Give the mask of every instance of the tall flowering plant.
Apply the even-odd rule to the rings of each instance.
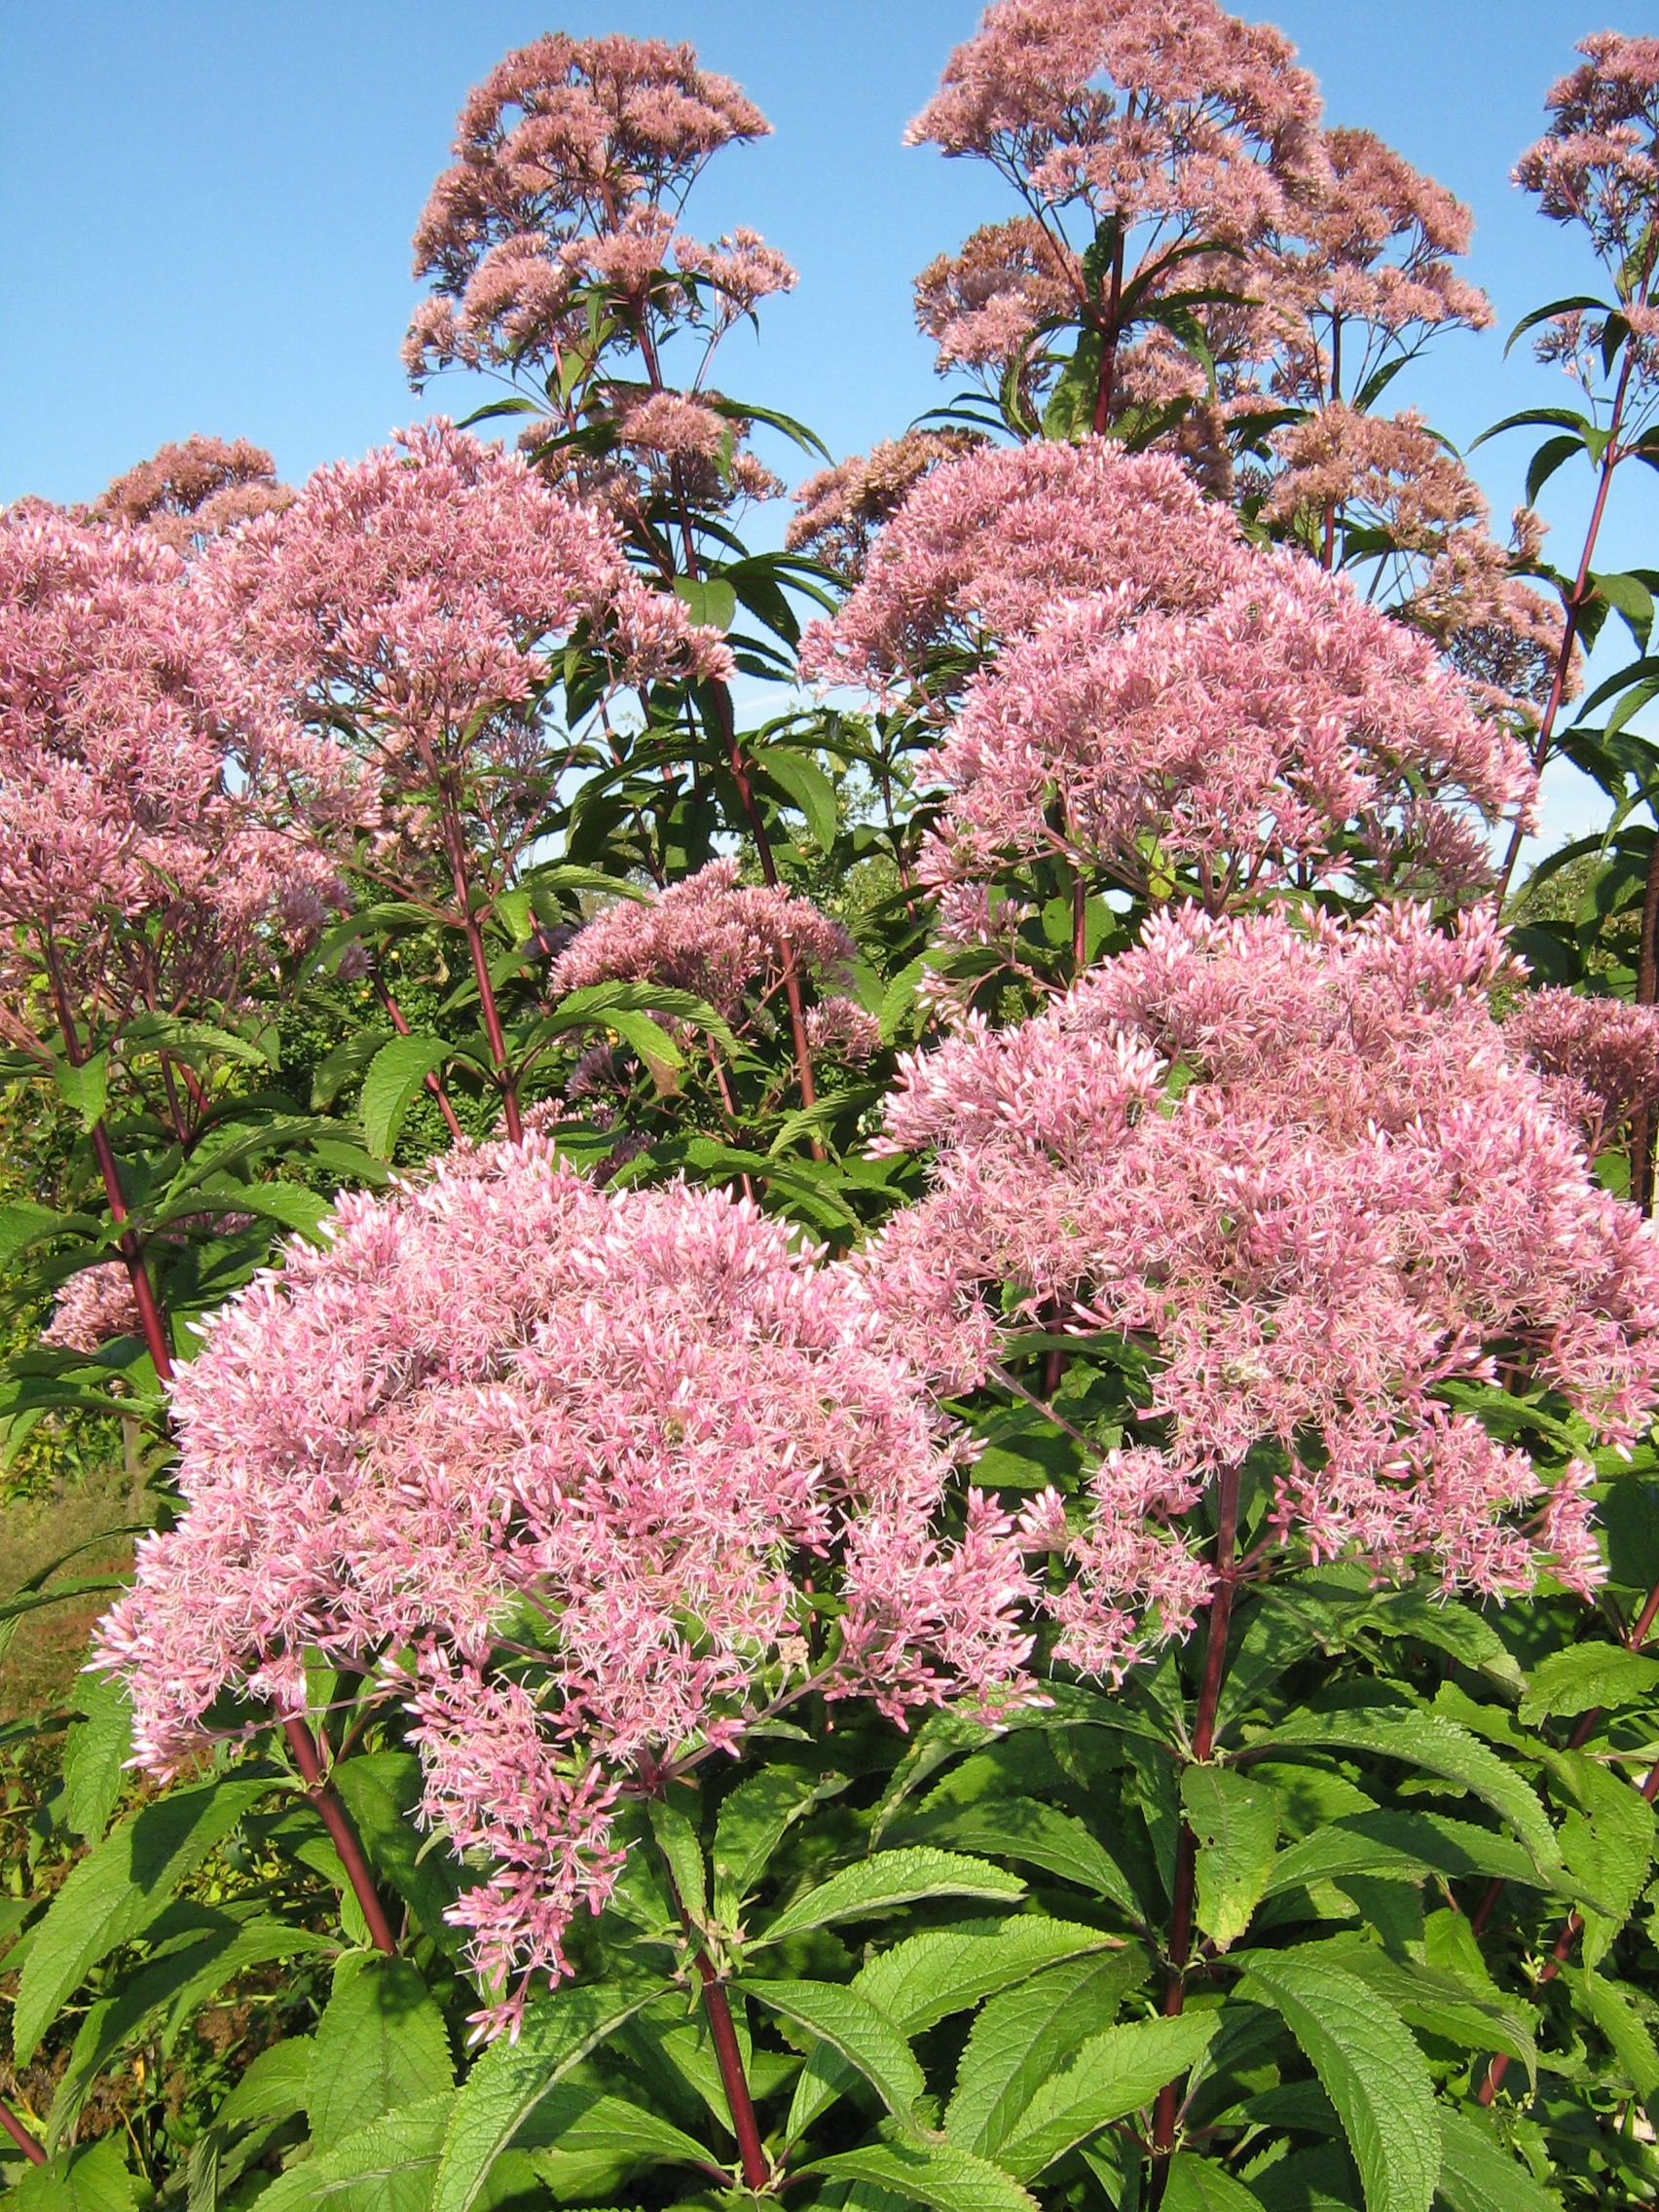
[[[1431,2212],[1649,2201],[1659,2179],[1642,2109],[1659,2087],[1652,1942],[1659,1257],[1641,1200],[1659,1091],[1659,1015],[1609,960],[1563,975],[1564,930],[1510,933],[1495,903],[1597,617],[1584,588],[1553,617],[1531,511],[1500,550],[1472,479],[1417,414],[1376,404],[1431,334],[1490,319],[1459,275],[1466,212],[1362,130],[1323,132],[1315,89],[1279,34],[1204,4],[996,0],[912,135],[996,166],[1022,208],[922,278],[923,323],[996,397],[816,475],[782,554],[751,554],[737,533],[786,418],[715,387],[715,349],[793,276],[751,232],[706,242],[683,226],[704,164],[767,128],[740,89],[666,43],[551,35],[509,55],[469,98],[420,230],[411,370],[505,382],[468,425],[434,420],[288,494],[256,448],[205,438],[167,448],[74,516],[29,501],[0,534],[0,849],[10,1045],[55,1087],[65,1155],[114,1173],[83,1250],[56,1207],[8,1209],[40,1333],[13,1391],[100,1370],[166,1377],[155,1511],[75,1691],[77,1715],[0,1898],[1,2118],[19,2212],[169,2202],[447,2212],[524,2202],[985,2212]],[[1649,41],[1595,40],[1524,175],[1621,259],[1597,344],[1639,349]],[[257,1038],[313,1083],[312,1111],[233,1072]],[[51,1570],[0,1604],[0,1637],[68,1589]],[[1625,709],[1596,741],[1628,780],[1641,761]],[[733,678],[793,685],[750,727]],[[1592,576],[1594,600],[1643,617],[1634,579]]]

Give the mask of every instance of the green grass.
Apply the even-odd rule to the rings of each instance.
[[[70,1564],[60,1580],[120,1570],[131,1565],[132,1538],[113,1531],[146,1517],[142,1490],[117,1457],[62,1479],[44,1494],[0,1502],[0,1600],[11,1595],[56,1558],[83,1542],[108,1535]],[[23,1620],[0,1659],[0,1720],[37,1715],[66,1702],[86,1654],[92,1627],[110,1601],[108,1595],[93,1595],[56,1604]]]

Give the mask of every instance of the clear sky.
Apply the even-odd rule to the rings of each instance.
[[[293,481],[326,459],[356,454],[419,413],[472,403],[441,381],[418,403],[404,383],[397,350],[415,297],[407,243],[465,92],[503,52],[551,27],[691,39],[708,64],[738,79],[775,124],[774,138],[721,155],[697,190],[687,226],[705,236],[744,221],[785,250],[802,273],[796,294],[766,306],[760,340],[740,333],[720,361],[724,388],[800,416],[839,457],[895,431],[942,395],[909,313],[913,272],[1007,204],[988,173],[899,143],[952,46],[976,26],[975,0],[0,0],[0,503],[25,492],[81,499],[164,441],[198,431],[255,439]],[[1324,87],[1329,121],[1372,128],[1472,204],[1478,225],[1468,274],[1493,295],[1500,325],[1595,276],[1572,237],[1541,222],[1506,178],[1576,40],[1609,22],[1602,0],[1281,0],[1268,11]],[[1561,379],[1493,334],[1456,337],[1393,388],[1462,445],[1501,412],[1562,397]],[[1604,559],[1659,564],[1659,476],[1632,469]],[[1519,498],[1530,443],[1519,435],[1474,457],[1499,515]],[[1582,519],[1580,490],[1559,477],[1547,499],[1563,559]],[[1659,0],[1616,0],[1613,28],[1659,31]],[[1556,829],[1595,816],[1563,786],[1550,808]]]

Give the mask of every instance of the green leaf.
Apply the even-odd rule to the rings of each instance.
[[[1627,1779],[1581,1753],[1564,1752],[1551,1755],[1550,1769],[1577,1803],[1561,1825],[1563,1858],[1579,1890],[1584,1931],[1580,1956],[1585,1967],[1599,1966],[1630,1915],[1645,1885],[1655,1844],[1655,1813],[1649,1802]]]
[[[714,2152],[661,2117],[621,2096],[569,2085],[553,2090],[536,2115],[535,2132],[563,2157],[610,2157],[629,2168],[651,2161],[672,2166],[719,2167],[721,2162]]]
[[[313,2044],[311,2036],[291,2037],[263,2050],[253,2060],[214,2115],[217,2124],[226,2128],[284,2120],[306,2110]]]
[[[427,1076],[442,1067],[453,1051],[451,1044],[435,1036],[418,1033],[390,1038],[376,1053],[364,1078],[359,1110],[367,1148],[379,1160],[389,1160],[401,1125]]]
[[[1526,503],[1531,506],[1552,476],[1569,461],[1585,450],[1582,435],[1569,432],[1547,439],[1534,453],[1529,465],[1526,482]]]
[[[947,1842],[975,1852],[991,1852],[1032,1864],[1113,1901],[1137,1926],[1146,1913],[1126,1875],[1082,1821],[1032,1798],[993,1798],[937,1813],[926,1811],[905,1825],[903,1833]]]
[[[101,1838],[122,1788],[124,1764],[131,1752],[131,1707],[123,1684],[109,1677],[82,1675],[77,1696],[84,1716],[68,1729],[63,1755],[64,1810],[70,1827],[87,1842],[95,1844]]]
[[[1213,2161],[1193,2153],[1177,2152],[1169,2160],[1161,2212],[1261,2212],[1261,2200],[1251,2191]]]
[[[680,1904],[695,1924],[702,1922],[708,1908],[707,1874],[702,1847],[696,1831],[687,1819],[661,1799],[653,1799],[647,1809],[651,1829],[669,1868]]]
[[[1198,1925],[1224,1952],[1246,1932],[1271,1876],[1278,1831],[1278,1803],[1275,1791],[1224,1768],[1194,1764],[1182,1770],[1181,1792],[1187,1819],[1199,1842],[1197,1860],[1197,1910]]]
[[[1533,1726],[1547,1715],[1573,1716],[1596,1709],[1614,1708],[1645,1702],[1659,1683],[1659,1662],[1616,1644],[1583,1643],[1550,1652],[1534,1670],[1517,1714],[1524,1723]]]
[[[814,840],[826,854],[832,851],[839,829],[839,806],[833,783],[818,763],[801,753],[774,746],[752,750],[753,763],[783,790],[792,803],[803,814]]]
[[[1538,2058],[1530,2018],[1520,2006],[1494,1995],[1485,1996],[1455,1973],[1390,1957],[1376,1944],[1355,1934],[1344,1936],[1297,1955],[1321,1957],[1357,1977],[1408,2025],[1470,2050],[1497,2049],[1526,2067],[1530,2080],[1535,2081]]]
[[[1447,1652],[1493,1681],[1509,1696],[1516,1696],[1527,1686],[1516,1660],[1491,1624],[1468,1606],[1414,1587],[1379,1595],[1368,1610],[1365,1625],[1378,1627],[1386,1636],[1410,1636]]]
[[[1248,1975],[1240,1994],[1268,2004],[1280,2014],[1316,2073],[1340,2119],[1364,2185],[1367,2212],[1429,2212],[1440,2164],[1439,2128],[1432,2083],[1420,2051],[1407,2029],[1361,1979],[1322,1957],[1304,1950],[1249,1955]]]
[[[1112,2122],[1150,2104],[1163,2084],[1185,2074],[1202,2054],[1219,2027],[1219,2014],[1209,2011],[1144,2020],[1109,2029],[1082,2044],[1062,2067],[1040,2084],[996,2150],[997,2160],[1020,2182],[1033,2179],[1071,2149]]]
[[[1037,2212],[1033,2198],[997,2166],[949,2144],[882,2143],[831,2156],[799,2170],[803,2173],[862,2184],[903,2200],[926,2205],[934,2212]]]
[[[1560,1853],[1554,1834],[1532,1788],[1476,1738],[1441,1714],[1386,1709],[1295,1715],[1278,1725],[1267,1740],[1250,1745],[1251,1756],[1268,1750],[1318,1747],[1352,1750],[1395,1758],[1462,1785],[1509,1824],[1541,1869],[1560,1866]]]
[[[78,1066],[61,1059],[55,1064],[57,1089],[65,1105],[79,1117],[84,1129],[90,1131],[103,1119],[107,1101],[107,1053],[99,1051]]]
[[[1269,1898],[1310,1882],[1353,1876],[1417,1881],[1431,1870],[1458,1877],[1483,1876],[1539,1886],[1539,1873],[1531,1858],[1507,1836],[1436,1814],[1382,1811],[1344,1818],[1325,1825],[1276,1856],[1265,1894]]]
[[[723,633],[729,630],[736,614],[737,597],[731,585],[720,578],[702,580],[680,576],[675,578],[673,588],[694,625],[714,629]]]
[[[809,1810],[821,1793],[817,1777],[787,1766],[765,1767],[732,1790],[720,1805],[712,1853],[716,1916],[723,1927],[735,1928],[742,1904],[789,1827]]]
[[[137,2212],[138,2201],[133,2177],[125,2165],[119,2133],[110,2133],[93,2143],[61,2154],[46,2166],[28,2167],[8,2196],[8,2212]]]
[[[71,1871],[35,1932],[19,1982],[13,2018],[15,2063],[25,2065],[54,2016],[98,1962],[141,1932],[166,1905],[177,1888],[272,1787],[274,1777],[255,1780],[222,1781],[169,1793],[133,1813]]]
[[[454,2086],[454,2068],[444,2019],[413,1965],[403,1958],[365,1953],[348,1955],[337,1972],[334,1992],[317,2024],[308,2107],[313,2141],[321,2152],[332,2148],[385,2114],[421,2102]]]
[[[964,2049],[944,2122],[946,2133],[972,2151],[994,2156],[1027,2105],[1067,2055],[1091,2035],[1112,2023],[1124,1992],[1144,1976],[1146,1960],[1138,1948],[1115,1955],[1083,1957],[1043,1972],[985,2004]]]
[[[966,1922],[951,1930],[932,1930],[901,1941],[866,1964],[849,1986],[887,2015],[905,2038],[915,2037],[954,2011],[966,2009],[1059,1962],[1110,1951],[1115,1987],[1119,1992],[1144,1973],[1147,1955],[1137,1946],[1121,1946],[1097,1930],[1038,1915],[1014,1915],[999,1921]],[[817,2047],[799,2078],[784,2133],[791,2143],[850,2085],[852,2071],[828,2046]]]
[[[788,1904],[749,1945],[755,1950],[803,1931],[882,1912],[924,1899],[954,1896],[1014,1901],[1026,1894],[1023,1881],[985,1861],[924,1847],[889,1850],[840,1870]]]
[[[1588,2014],[1609,2044],[1615,2062],[1628,2079],[1638,2097],[1645,2102],[1659,2089],[1659,2057],[1651,2034],[1623,1989],[1595,1972],[1569,1967],[1564,1975],[1580,2009]]]
[[[50,1207],[26,1200],[14,1200],[0,1206],[0,1266],[9,1267],[38,1245],[71,1234],[91,1235],[97,1227],[92,1215],[62,1214]]]
[[[611,1981],[561,1990],[526,2009],[517,2041],[496,2041],[475,2064],[459,2096],[443,2139],[441,2160],[432,2200],[432,2212],[468,2212],[484,2192],[492,2164],[545,2097],[568,2073],[661,1992],[659,1982]]]
[[[1444,2104],[1438,2108],[1442,2154],[1438,2196],[1454,2212],[1559,2212],[1558,2201],[1541,2187],[1527,2168],[1496,2140],[1489,2125]]]
[[[772,1983],[745,1980],[736,1985],[742,1993],[825,2042],[868,2082],[894,2116],[906,2128],[914,2127],[914,2106],[926,2086],[923,2074],[903,2035],[885,2012],[848,1986],[805,1980]]]
[[[460,1933],[448,1925],[443,1916],[456,1896],[450,1856],[425,1849],[414,1818],[424,1789],[420,1759],[412,1752],[355,1753],[331,1768],[331,1782],[346,1805],[377,1877],[386,1881],[412,1909],[424,1930],[446,1953],[456,1949]]]
[[[387,2115],[324,2152],[287,2169],[257,2199],[267,2212],[300,2212],[301,2207],[332,2202],[339,2212],[425,2212],[431,2199],[445,2129],[456,2101],[453,2092],[443,2092]]]

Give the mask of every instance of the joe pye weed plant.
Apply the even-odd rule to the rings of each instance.
[[[1425,413],[1424,350],[1494,313],[1464,275],[1468,212],[1367,131],[1332,129],[1287,41],[1204,0],[995,0],[909,135],[1001,178],[1011,209],[916,280],[950,395],[932,417],[839,463],[784,412],[721,387],[722,341],[795,278],[767,240],[690,229],[701,169],[769,126],[687,47],[547,35],[474,89],[418,231],[411,379],[483,403],[287,488],[256,448],[202,438],[162,450],[85,510],[24,500],[0,519],[0,1022],[26,1187],[0,1211],[14,1344],[0,1391],[9,1456],[108,1419],[148,1500],[129,1576],[57,1561],[0,1604],[0,1640],[67,1598],[108,1602],[64,1707],[4,1724],[0,2180],[19,2212],[533,2212],[534,2206],[967,2212],[1534,2212],[1659,2197],[1654,1810],[1659,1785],[1659,1252],[1650,1219],[1659,1057],[1652,571],[1597,567],[1606,513],[1659,453],[1659,39],[1588,39],[1515,179],[1587,242],[1585,287],[1522,325],[1585,398],[1511,419],[1548,429],[1507,535]],[[1607,830],[1513,882],[1544,768],[1565,755],[1603,785]],[[805,475],[783,551],[751,550],[744,519],[793,440]],[[1534,499],[1581,464],[1595,504],[1580,549],[1553,565]],[[1586,694],[1582,660],[1614,615],[1634,657]]]

